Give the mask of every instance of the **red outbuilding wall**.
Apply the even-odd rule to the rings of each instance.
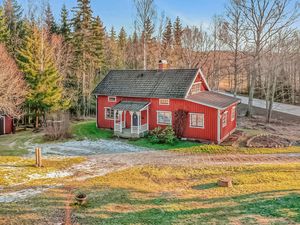
[[[13,129],[13,119],[11,117],[7,116],[5,118],[5,134],[9,134],[12,133]]]

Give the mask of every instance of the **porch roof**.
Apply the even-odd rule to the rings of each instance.
[[[146,106],[150,104],[150,102],[145,102],[129,101],[121,101],[121,102],[117,104],[113,107],[112,108],[113,110],[126,111],[130,111],[137,112],[141,110],[146,107]]]

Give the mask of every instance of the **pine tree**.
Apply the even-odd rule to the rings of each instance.
[[[7,43],[9,39],[10,34],[7,26],[6,18],[4,16],[3,9],[4,8],[0,7],[0,43],[2,43],[7,44]]]
[[[45,20],[46,28],[50,36],[53,34],[59,33],[58,32],[58,28],[53,15],[51,8],[49,3],[48,3],[46,8],[45,11]]]
[[[115,42],[116,40],[116,32],[113,26],[112,25],[109,36],[111,41]]]
[[[176,47],[181,47],[181,43],[183,31],[182,25],[179,17],[177,17],[174,24],[174,40]]]
[[[97,16],[95,20],[93,22],[93,38],[94,50],[96,67],[97,67],[96,69],[100,71],[103,69],[105,60],[104,53],[104,46],[105,32],[102,21],[101,20],[99,16]]]
[[[151,42],[152,40],[153,35],[154,31],[154,26],[149,18],[146,20],[145,29],[145,38],[146,42]]]
[[[64,41],[69,41],[71,37],[70,36],[71,32],[70,25],[68,19],[68,11],[65,4],[64,4],[61,10],[61,21],[60,34],[64,37]]]
[[[127,39],[127,35],[125,30],[124,27],[122,27],[118,36],[118,43],[120,50],[124,51],[124,50],[126,46]]]
[[[24,26],[22,15],[23,13],[21,6],[18,4],[17,0],[4,0],[3,3],[4,14],[7,25],[10,35],[9,42],[8,40],[7,47],[9,51],[14,57],[15,58],[17,57],[17,53],[20,48],[22,45],[26,35],[26,29]]]
[[[47,42],[44,38],[43,31],[41,31],[34,25],[30,34],[26,38],[24,47],[19,52],[19,64],[29,88],[25,104],[27,108],[35,114],[36,120],[36,129],[38,126],[40,117],[45,115],[46,112],[68,108],[69,102],[62,99],[63,91],[60,84],[60,77],[53,61],[52,50]]]
[[[91,92],[94,87],[95,67],[95,56],[93,47],[94,43],[93,39],[92,12],[90,0],[77,0],[77,6],[73,9],[75,17],[72,20],[74,28],[74,31],[72,40],[74,52],[74,71],[78,79],[78,97],[79,101],[76,110],[79,117],[80,114],[85,116],[89,114],[90,107],[91,103]]]
[[[170,56],[171,52],[173,39],[172,30],[172,23],[170,19],[169,18],[163,34],[162,47],[162,56],[166,58],[166,59]]]

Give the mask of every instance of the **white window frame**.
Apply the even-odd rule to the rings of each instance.
[[[225,111],[222,116],[222,126],[223,128],[227,126],[228,124],[228,111]],[[224,117],[226,120],[225,119],[226,123],[224,123]]]
[[[111,109],[111,107],[104,107],[105,119],[106,120],[114,120],[114,110]],[[111,113],[113,113],[113,117],[112,118],[108,118],[107,115],[107,111],[108,109],[112,111]]]
[[[108,102],[116,102],[116,97],[114,96],[108,96]],[[113,99],[115,100],[110,100]]]
[[[234,121],[236,118],[236,106],[233,106],[231,110],[231,121]]]
[[[194,128],[203,129],[205,128],[205,114],[203,113],[189,113],[190,119],[190,128]],[[203,120],[202,124],[204,125],[201,126],[196,126],[192,125],[192,116],[199,116],[197,115],[202,115]]]
[[[193,95],[201,92],[201,86],[202,82],[197,82],[193,83],[193,84],[190,91],[191,95]],[[197,91],[193,91],[193,87],[196,85],[199,85],[199,87]]]
[[[159,99],[159,105],[170,105],[170,99]],[[165,102],[164,103],[164,101],[165,101]]]
[[[172,113],[171,111],[157,111],[157,124],[160,125],[172,125]],[[171,115],[170,119],[170,123],[165,123],[159,122],[159,113],[169,113]]]

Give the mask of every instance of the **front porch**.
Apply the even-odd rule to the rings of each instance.
[[[143,137],[149,130],[149,107],[150,103],[148,102],[122,101],[113,107],[114,113],[114,135],[118,137],[127,138],[136,138]]]

